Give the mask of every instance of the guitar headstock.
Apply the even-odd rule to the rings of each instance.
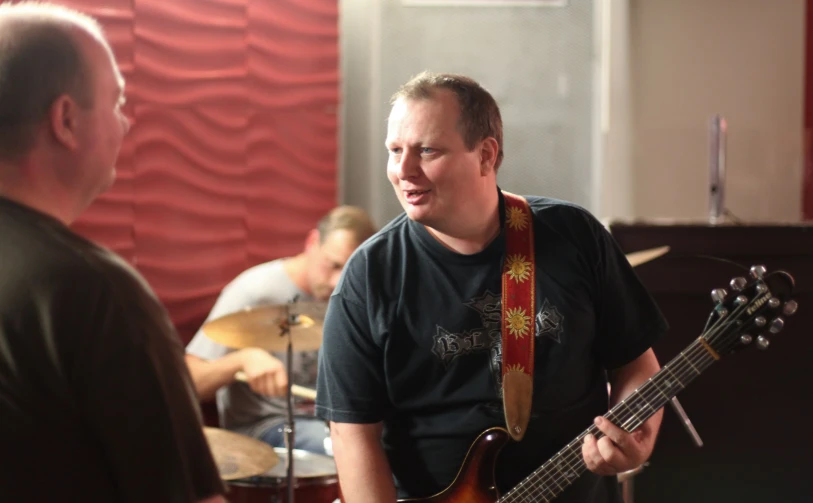
[[[733,278],[730,283],[730,291],[721,288],[715,289],[711,292],[712,299],[716,304],[709,327],[701,336],[709,346],[721,355],[755,344],[760,349],[765,349],[769,346],[771,337],[783,329],[786,318],[794,314],[799,306],[791,297],[794,285],[794,281],[791,275],[783,271],[768,273],[763,265],[751,266],[748,278],[742,277]]]

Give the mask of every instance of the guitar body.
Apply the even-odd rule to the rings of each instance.
[[[484,431],[471,446],[455,479],[445,490],[433,496],[426,498],[397,500],[401,502],[448,503],[496,503],[498,496],[494,475],[494,470],[498,453],[509,440],[509,435],[507,431],[501,428],[496,427]]]

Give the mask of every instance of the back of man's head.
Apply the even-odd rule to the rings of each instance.
[[[0,161],[13,162],[28,153],[35,146],[37,128],[47,116],[51,106],[59,96],[69,95],[83,108],[93,107],[93,81],[92,70],[86,60],[78,34],[85,33],[108,48],[97,22],[90,17],[68,8],[37,2],[23,2],[15,4],[0,4]]]

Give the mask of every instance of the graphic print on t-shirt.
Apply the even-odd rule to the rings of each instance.
[[[560,337],[563,331],[564,316],[558,310],[556,306],[552,306],[546,298],[535,318],[535,335],[537,339],[544,335],[548,336],[558,343],[562,343]]]
[[[464,305],[476,311],[480,318],[481,326],[454,333],[437,324],[432,351],[446,368],[458,357],[474,353],[490,351],[490,368],[497,391],[501,391],[501,315],[501,296],[486,290],[483,294],[463,303]],[[538,341],[544,335],[556,343],[560,343],[564,328],[564,317],[558,309],[545,298],[540,309],[535,318],[535,336]]]

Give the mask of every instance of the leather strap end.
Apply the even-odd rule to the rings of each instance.
[[[533,391],[533,377],[523,371],[515,370],[508,370],[503,377],[503,402],[505,413],[507,428],[511,436],[515,441],[519,441],[523,438],[529,422]]]

